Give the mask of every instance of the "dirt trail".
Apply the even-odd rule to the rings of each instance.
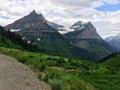
[[[11,57],[0,54],[0,90],[51,90],[49,86],[45,83],[41,81],[39,81],[35,74],[26,66],[22,64],[13,58],[11,58]]]

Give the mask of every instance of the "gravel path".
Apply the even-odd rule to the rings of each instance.
[[[30,70],[27,66],[22,64],[13,58],[11,58],[11,57],[0,54],[0,90],[51,90],[49,86],[45,83],[41,81],[39,81],[35,74],[31,71]]]

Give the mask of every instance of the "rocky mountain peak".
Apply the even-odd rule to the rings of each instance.
[[[92,29],[96,31],[96,29],[92,23],[90,22],[85,23],[83,24],[85,28],[92,28],[91,31]]]
[[[38,15],[34,9],[29,15]]]
[[[28,22],[31,22],[29,21],[30,20],[33,22],[33,21],[39,21],[39,22],[42,21],[45,22],[46,21],[44,17],[41,13],[40,14],[36,13],[36,11],[34,10],[30,14],[24,17],[23,19],[27,19],[28,20]],[[29,19],[29,20],[28,19]]]
[[[72,37],[75,36],[76,38],[85,39],[102,39],[97,32],[96,29],[91,22],[83,23],[85,22],[79,21],[75,23],[69,28],[74,29],[73,33],[72,31],[71,34],[72,32]]]
[[[70,27],[70,29],[74,29],[77,30],[77,28],[83,27],[83,22],[81,21],[79,21],[75,23]]]
[[[87,39],[102,39],[97,32],[96,29],[91,22],[86,23],[84,25],[83,32],[81,32],[82,38]]]
[[[37,14],[35,10],[34,9],[31,13],[16,21],[11,24],[7,25],[6,28],[11,30],[12,29],[16,29],[14,30],[21,29],[25,29],[26,28],[33,29],[37,28],[38,29],[42,27],[42,26],[46,26],[46,22],[45,24],[46,21],[42,14]]]

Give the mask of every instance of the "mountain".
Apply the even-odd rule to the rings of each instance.
[[[18,30],[20,31],[16,32],[18,34],[26,41],[29,43],[32,43],[38,46],[40,50],[44,53],[51,54],[51,55],[68,56],[72,57],[72,55],[69,48],[69,44],[67,43],[66,42],[62,36],[62,35],[57,32],[59,31],[53,28],[49,25],[47,24],[47,20],[44,18],[42,14],[37,14],[34,9],[30,14],[16,21],[11,24],[10,24],[5,27],[7,29],[14,30]]]
[[[9,25],[6,26],[6,29],[18,30],[22,29],[26,29],[29,28],[27,29],[33,28],[31,29],[35,28],[33,29],[39,28],[39,30],[42,26],[42,30],[44,27],[44,29],[48,29],[46,27],[47,25],[45,24],[47,24],[54,28],[55,29],[59,29],[64,28],[64,26],[56,24],[57,23],[50,22],[46,20],[45,19],[42,14],[37,14],[34,9],[29,15],[22,18]]]
[[[16,29],[14,30],[21,29],[28,29],[33,28],[31,29],[41,28],[42,27],[46,29],[46,22],[45,24],[46,21],[43,16],[44,15],[40,14],[38,15],[35,11],[34,9],[30,14],[18,20],[13,23],[6,26],[7,29]],[[42,22],[41,23],[41,21],[42,21]]]
[[[105,41],[106,41],[112,46],[116,47],[119,52],[120,52],[120,34],[116,36],[112,36],[105,39]]]
[[[69,41],[70,44],[80,48],[82,48],[88,51],[89,52],[94,54],[93,56],[93,60],[100,60],[106,56],[112,53],[113,50],[114,52],[114,49],[100,37],[96,30],[96,29],[92,24],[91,22],[84,23],[80,21],[78,22],[77,22],[70,27],[70,29],[74,29],[75,30],[66,34],[64,34],[64,38]],[[97,59],[96,57],[97,55]]]

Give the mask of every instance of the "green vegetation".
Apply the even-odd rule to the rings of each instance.
[[[6,54],[16,58],[17,59],[21,62],[27,65],[34,71],[38,74],[38,78],[41,80],[43,80],[49,84],[52,88],[52,90],[120,90],[120,65],[119,67],[120,60],[120,56],[118,55],[117,57],[113,58],[110,59],[101,63],[95,63],[82,60],[64,58],[55,56],[51,56],[43,54],[30,52],[14,49],[0,47],[0,53]]]
[[[54,55],[67,57],[71,57],[73,56],[71,52],[70,51],[69,44],[67,43],[66,42],[63,38],[56,30],[52,29],[50,30],[54,30],[54,32],[52,31],[44,32],[40,29],[31,29],[31,31],[30,29],[28,33],[28,30],[22,30],[18,32],[17,32],[21,37],[25,37],[26,42],[27,41],[31,41],[31,42],[36,44],[36,46],[38,46],[42,53],[45,53],[50,55]],[[35,33],[34,35],[31,33]],[[37,39],[39,38],[40,40]],[[48,29],[49,31],[49,28]]]
[[[89,47],[90,48],[95,49],[93,50],[89,50],[88,51],[88,47],[85,47],[86,48],[80,47],[75,47],[75,46],[70,44],[68,40],[62,37],[57,31],[55,32],[44,32],[40,29],[32,29],[32,28],[29,30],[25,30],[27,29],[21,30],[18,32],[17,32],[21,37],[25,38],[26,41],[31,41],[31,43],[34,43],[40,50],[40,52],[50,55],[54,55],[59,56],[71,58],[81,58],[86,60],[97,61],[98,61],[102,59],[106,56],[110,54],[111,53],[107,53],[110,51],[107,51],[106,47],[102,47],[101,43],[94,40],[91,40],[91,42],[89,42],[91,46],[92,47]],[[79,41],[78,39],[78,41],[73,39],[73,41],[71,42],[75,43]],[[79,32],[73,32],[77,34]],[[95,42],[92,46],[91,43],[92,43]],[[101,58],[99,54],[101,54],[102,57]],[[88,42],[88,40],[85,40],[86,43],[86,41]],[[87,46],[85,45],[80,45],[83,46]],[[39,38],[40,40],[37,39]],[[75,36],[76,38],[76,35]],[[103,55],[104,54],[106,55]]]
[[[20,62],[27,65],[28,66],[35,72],[37,73],[39,79],[44,81],[49,84],[52,88],[52,90],[120,90],[120,55],[114,54],[104,58],[106,58],[106,59],[110,57],[112,58],[100,63],[96,63],[83,60],[79,59],[65,58],[56,56],[52,56],[39,53],[40,51],[36,46],[28,44],[24,41],[17,35],[8,31],[2,31],[4,30],[1,26],[0,28],[0,53],[8,55],[14,57]],[[58,41],[60,41],[61,40],[52,39],[56,44],[62,46],[63,44],[60,45]],[[75,55],[82,51],[83,53],[82,49],[79,51],[75,52]],[[80,55],[84,57],[85,57],[84,54],[88,55],[87,54],[87,52],[83,52],[85,53]],[[65,49],[59,52],[66,53],[63,51],[65,50],[66,51],[68,50],[64,48]],[[77,48],[70,48],[74,51],[76,51]],[[50,46],[43,46],[46,48],[48,47],[50,51],[51,51],[49,47]],[[58,48],[61,50],[62,50],[62,48]],[[29,51],[34,51],[32,52],[27,52]],[[112,57],[112,56],[116,56],[117,57]],[[92,54],[88,54],[91,55],[92,58]],[[53,44],[50,45],[53,47],[55,47],[51,45]]]
[[[13,32],[8,31],[10,30],[6,31],[5,31],[3,27],[0,26],[0,46],[2,47],[13,48],[21,50],[25,50],[35,52],[40,52],[40,50],[37,46],[30,43],[31,44],[29,44],[21,38],[22,37]]]

